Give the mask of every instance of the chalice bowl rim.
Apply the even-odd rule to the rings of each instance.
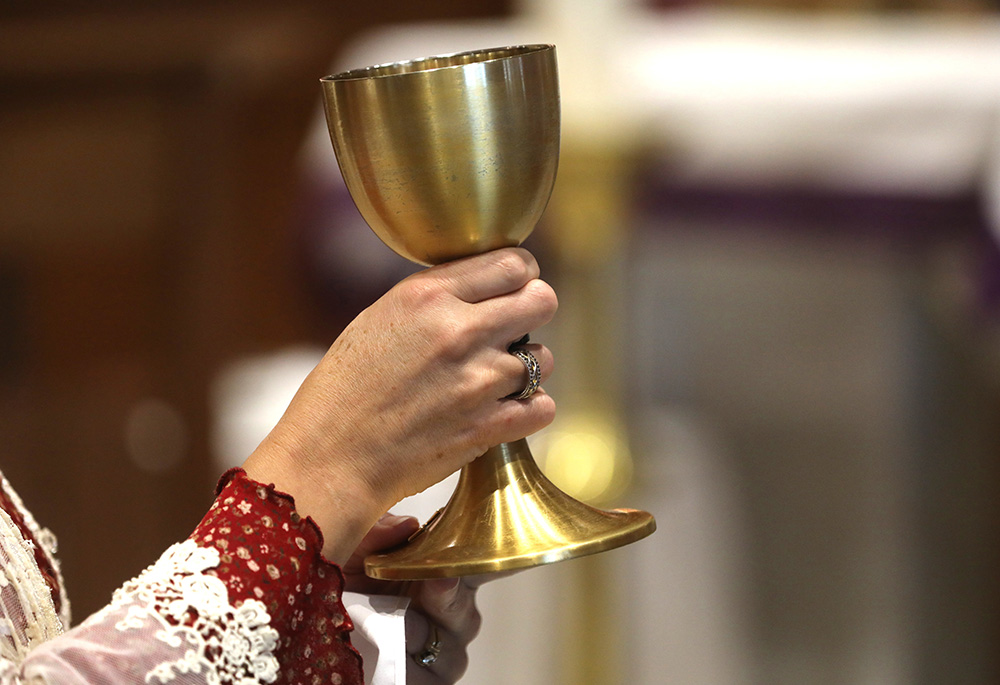
[[[329,129],[338,163],[353,201],[375,234],[394,251],[416,264],[431,265],[491,250],[521,244],[534,229],[551,195],[558,165],[560,103],[555,45],[540,43],[473,50],[355,69],[320,79]]]
[[[548,43],[524,43],[512,45],[457,51],[410,59],[391,61],[363,67],[353,68],[319,78],[320,82],[363,80],[389,78],[449,69],[457,69],[473,64],[485,64],[544,51],[555,51],[555,45]],[[481,55],[483,59],[465,59],[476,57]]]

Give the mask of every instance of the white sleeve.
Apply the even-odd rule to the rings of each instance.
[[[219,564],[219,552],[213,548],[202,548],[189,540],[172,546],[155,564],[115,593],[113,601],[79,626],[30,650],[17,670],[9,667],[0,672],[1,685],[112,685],[156,683],[179,685],[199,685],[221,683],[248,685],[273,682],[278,676],[278,662],[274,655],[279,633],[269,626],[270,617],[261,601],[244,600],[237,609],[229,603],[226,584],[206,571]]]
[[[365,685],[406,685],[407,654],[405,647],[405,613],[410,601],[407,597],[380,595],[372,595],[344,592],[343,601],[355,626],[352,642],[361,655],[366,666]]]

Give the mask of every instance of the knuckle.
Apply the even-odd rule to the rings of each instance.
[[[532,299],[536,307],[550,317],[554,316],[558,308],[558,298],[554,290],[549,284],[542,280],[536,278],[527,283],[525,287],[527,293]]]
[[[494,256],[496,266],[501,269],[507,278],[512,282],[522,284],[527,282],[534,277],[531,267],[531,262],[527,261],[524,255],[526,254],[523,250],[515,249],[497,251]]]
[[[465,323],[454,317],[440,317],[434,321],[433,343],[434,353],[445,359],[455,359],[460,358],[466,342]]]
[[[534,420],[539,424],[536,430],[540,429],[551,424],[555,417],[556,413],[556,403],[550,395],[541,393],[536,393],[532,398],[532,412]]]
[[[468,637],[470,641],[478,636],[481,630],[483,621],[481,613],[474,605],[467,620],[469,620]]]
[[[458,396],[461,404],[472,411],[485,400],[492,397],[492,389],[496,381],[494,372],[488,369],[482,369],[466,368],[456,381]]]
[[[432,333],[430,333],[431,339],[432,352],[443,360],[453,363],[460,363],[468,358],[469,354],[476,348],[477,343],[482,337],[481,324],[472,318],[460,316],[456,313],[441,312],[431,320]]]
[[[404,280],[394,286],[401,305],[411,311],[417,309],[434,305],[442,295],[442,290],[437,280],[418,275]]]
[[[454,654],[449,664],[449,672],[448,676],[450,681],[455,682],[463,676],[464,676],[468,668],[469,662],[469,656],[464,650]]]
[[[541,345],[536,355],[542,364],[543,369],[542,369],[544,378],[547,378],[551,376],[555,370],[556,364],[554,355],[548,347]]]

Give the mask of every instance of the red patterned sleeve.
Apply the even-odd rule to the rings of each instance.
[[[209,572],[221,579],[228,588],[230,604],[236,605],[251,598],[263,603],[270,618],[270,626],[279,633],[275,654],[279,666],[277,683],[311,685],[318,682],[351,685],[363,683],[361,658],[350,642],[349,634],[353,626],[342,602],[344,579],[340,568],[322,557],[323,536],[312,520],[297,515],[292,497],[275,490],[274,486],[254,482],[239,468],[226,473],[220,481],[216,501],[190,538],[200,547],[218,549],[220,563]]]

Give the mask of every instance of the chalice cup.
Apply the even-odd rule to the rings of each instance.
[[[550,45],[527,45],[472,51],[358,69],[322,78],[326,118],[336,156],[350,194],[365,220],[382,241],[401,256],[424,266],[521,243],[531,232],[547,204],[554,183],[559,154],[560,114],[555,48]],[[601,510],[576,500],[555,487],[538,468],[524,439],[494,447],[465,467],[449,502],[400,548],[365,559],[366,574],[378,579],[415,580],[509,571],[605,551],[641,539],[655,530],[655,521],[649,513],[632,509]]]

